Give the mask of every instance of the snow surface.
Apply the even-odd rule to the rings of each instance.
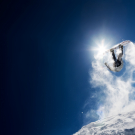
[[[91,123],[85,126],[84,126],[76,133],[73,135],[135,135],[135,111],[130,112],[121,114],[120,114],[113,116],[109,117],[105,119],[94,122]]]

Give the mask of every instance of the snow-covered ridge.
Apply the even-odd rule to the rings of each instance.
[[[109,117],[105,119],[94,122],[91,123],[85,126],[84,126],[76,133],[73,135],[135,135],[135,111],[130,112],[121,114],[120,114],[113,116]]]

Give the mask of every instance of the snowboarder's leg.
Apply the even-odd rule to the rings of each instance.
[[[116,59],[113,48],[111,51],[110,49],[111,55],[112,53],[112,58],[114,62],[113,63],[113,67],[116,67]]]
[[[122,60],[123,52],[123,46],[121,45],[119,46],[120,52],[118,56],[118,60],[121,61]]]
[[[113,61],[116,62],[116,58],[114,52],[114,50],[110,50],[110,53],[111,51]]]

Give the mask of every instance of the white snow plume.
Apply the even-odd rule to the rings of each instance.
[[[128,111],[132,111],[133,108],[135,108],[135,102],[133,94],[134,96],[135,94],[135,88],[133,85],[134,81],[132,80],[134,79],[133,74],[135,70],[135,46],[132,42],[123,49],[125,49],[124,64],[125,67],[122,72],[124,73],[120,76],[117,76],[118,73],[117,72],[114,74],[111,72],[106,68],[104,68],[104,71],[101,67],[101,63],[99,59],[95,59],[94,63],[93,61],[92,64],[93,70],[90,74],[92,79],[90,83],[94,86],[92,87],[99,87],[100,89],[105,95],[104,102],[103,100],[102,105],[100,105],[97,111],[97,113],[100,117],[101,119],[108,116],[115,115],[122,112]],[[103,113],[98,113],[98,112],[102,112]],[[101,98],[100,96],[99,98]]]
[[[118,72],[114,73],[109,71],[107,68],[103,68],[103,65],[101,65],[101,59],[95,56],[95,60],[92,63],[93,70],[91,71],[90,72],[91,80],[90,82],[93,87],[94,88],[99,89],[99,94],[97,92],[95,93],[99,95],[94,98],[97,102],[98,109],[96,110],[92,110],[92,112],[95,112],[98,116],[99,114],[99,121],[95,122],[93,122],[85,126],[79,131],[75,134],[73,135],[118,135],[116,134],[122,135],[126,135],[129,133],[126,133],[127,129],[131,129],[135,132],[135,115],[132,117],[134,118],[130,120],[131,116],[129,114],[134,111],[134,113],[131,114],[135,114],[135,76],[134,77],[135,71],[135,44],[131,42],[131,43],[124,47],[124,58],[123,56],[124,63],[124,67],[120,73]],[[91,110],[89,110],[86,114],[86,118],[91,119],[92,116],[93,118],[93,115],[91,115]],[[122,114],[122,117],[118,117],[121,116],[118,114]],[[135,135],[135,133],[134,133],[130,135]],[[109,55],[109,58],[107,59],[111,59]],[[123,114],[128,114],[126,116]],[[96,116],[95,114],[94,117]]]

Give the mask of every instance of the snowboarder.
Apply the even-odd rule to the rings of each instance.
[[[119,47],[120,52],[117,59],[116,58],[114,53],[114,49],[110,49],[110,51],[112,55],[113,63],[113,67],[110,67],[106,62],[105,64],[109,70],[110,70],[114,72],[119,72],[123,67],[123,63],[122,59],[123,53],[123,45],[120,44]]]

